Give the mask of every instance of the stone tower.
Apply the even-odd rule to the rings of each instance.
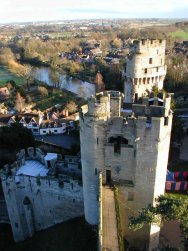
[[[132,103],[137,100],[141,97],[145,96],[151,91],[153,86],[157,86],[160,91],[163,87],[163,82],[166,74],[165,55],[165,48],[166,40],[154,40],[144,39],[140,41],[136,40],[135,39],[130,50],[130,53],[127,59],[124,76],[125,76],[124,87],[124,93],[125,97],[124,99],[124,103]]]
[[[105,124],[110,116],[110,97],[99,94],[98,96],[88,99],[88,112],[83,116],[79,116],[83,119],[80,119],[80,136],[81,146],[82,164],[83,168],[82,169],[83,184],[84,203],[85,217],[88,223],[93,224],[93,225],[98,223],[98,172],[105,167],[105,164],[103,156],[105,140]]]
[[[98,224],[98,171],[102,172],[103,180],[103,184],[112,184],[119,187],[120,195],[120,204],[124,229],[124,234],[130,243],[138,243],[140,246],[140,240],[148,245],[148,251],[158,246],[159,228],[153,226],[142,231],[134,232],[128,230],[128,217],[134,215],[134,212],[150,204],[154,204],[157,196],[164,194],[170,140],[172,117],[170,106],[171,97],[162,95],[162,92],[158,97],[151,99],[147,97],[142,98],[142,103],[132,105],[133,112],[131,116],[126,116],[120,115],[121,93],[113,91],[101,94],[88,100],[88,112],[84,115],[80,113],[80,128],[81,150],[85,216],[88,223],[93,224]]]

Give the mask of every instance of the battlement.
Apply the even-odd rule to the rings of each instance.
[[[121,92],[112,90],[110,91],[105,92],[109,95],[110,95],[110,98],[117,98],[122,97],[123,94]]]
[[[133,43],[135,50],[136,53],[142,53],[142,50],[145,49],[152,48],[161,47],[165,47],[166,43],[166,40],[160,39],[144,39],[140,40],[134,40]]]
[[[101,116],[108,116],[108,114],[110,111],[110,96],[109,96],[105,93],[101,92],[94,97],[93,95],[89,98],[88,99],[88,113],[87,111],[86,115]]]
[[[171,112],[170,108],[171,100],[171,96],[168,94],[167,98],[166,96],[165,98],[163,93],[159,93],[158,96],[159,97],[145,97],[141,99],[141,104],[134,104],[132,105],[132,109],[136,117],[137,116],[141,116],[158,117],[167,117]]]

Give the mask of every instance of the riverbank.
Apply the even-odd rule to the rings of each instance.
[[[24,84],[24,80],[23,78],[18,76],[11,72],[8,68],[4,66],[0,66],[0,87],[1,87],[5,86],[7,81],[9,81],[14,80],[19,86]]]

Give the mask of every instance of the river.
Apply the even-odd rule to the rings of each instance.
[[[86,99],[92,95],[96,94],[95,93],[95,85],[85,81],[80,81],[82,80],[72,78],[62,74],[59,74],[60,78],[60,88],[65,89],[78,95],[78,96],[83,98]],[[43,67],[39,68],[34,68],[32,74],[34,78],[47,84],[51,86],[54,86],[54,84],[50,76],[50,73],[51,69],[47,67]]]

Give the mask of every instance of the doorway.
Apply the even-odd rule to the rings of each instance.
[[[109,184],[111,183],[111,170],[106,170],[106,183]]]

